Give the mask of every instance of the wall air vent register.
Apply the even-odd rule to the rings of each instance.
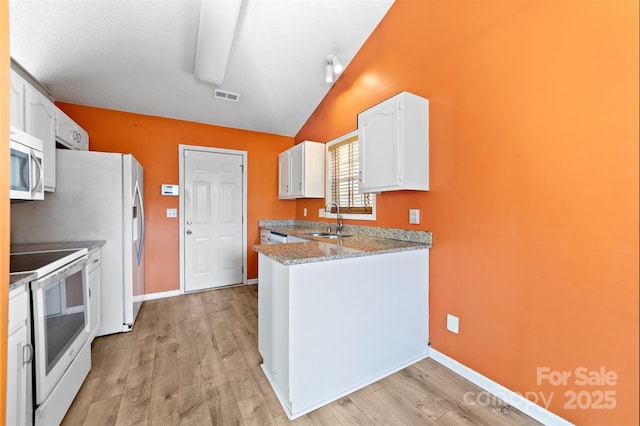
[[[239,96],[239,94],[223,90],[218,89],[214,89],[214,98],[217,99],[225,100],[229,101],[238,102]]]

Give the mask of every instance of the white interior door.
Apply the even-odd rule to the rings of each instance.
[[[182,159],[184,163],[184,208],[181,216],[184,242],[183,246],[184,284],[185,292],[243,283],[243,156],[239,154],[214,152],[185,149]]]

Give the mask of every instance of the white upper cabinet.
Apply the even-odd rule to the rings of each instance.
[[[280,153],[278,157],[278,175],[279,189],[278,191],[280,199],[284,199],[291,198],[289,193],[290,181],[290,155],[289,151],[285,151]]]
[[[77,125],[76,126],[76,149],[81,150],[85,150],[85,151],[89,150],[89,136],[88,132],[84,130],[84,129]]]
[[[68,148],[82,150],[89,150],[89,138],[88,133],[74,122],[63,112],[46,96],[34,87],[30,81],[11,68],[10,73],[10,121],[11,125],[41,140],[43,145],[44,190],[50,192],[54,192],[56,187],[56,141]]]
[[[289,160],[290,185],[289,190],[289,195],[294,198],[304,197],[306,192],[314,192],[312,191],[305,191],[304,187],[306,183],[305,176],[305,171],[306,167],[305,160],[308,155],[311,159],[312,154],[308,153],[309,149],[305,149],[305,143],[295,145],[289,152],[290,157]]]
[[[88,146],[89,142],[88,137],[88,133],[83,129],[61,110],[57,108],[56,113],[56,128],[55,132],[56,140],[61,144],[71,149],[84,150],[88,150]]]
[[[407,92],[401,93],[358,114],[359,157],[360,175],[359,190],[366,193],[399,190],[421,190],[425,191],[429,189],[429,105],[428,100]]]
[[[308,141],[304,141],[285,151],[279,154],[279,199],[285,199],[308,198],[324,198],[325,151],[325,145],[321,143]]]
[[[29,134],[43,141],[44,190],[52,192],[55,191],[56,184],[55,137],[55,114],[56,108],[52,101],[29,84],[24,84],[24,131]]]
[[[25,126],[24,117],[25,93],[25,80],[18,74],[14,70],[10,70],[10,125],[23,131]]]

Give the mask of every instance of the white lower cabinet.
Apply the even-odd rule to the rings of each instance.
[[[9,292],[9,312],[7,358],[6,417],[6,425],[32,425],[33,410],[32,393],[32,371],[33,351],[30,335],[30,322],[29,293],[27,285],[24,285]]]
[[[92,252],[89,257],[88,276],[89,298],[89,320],[90,330],[89,341],[92,341],[96,336],[101,323],[102,272],[101,261],[101,249],[97,249]]]
[[[302,264],[284,265],[262,254],[259,254],[258,347],[263,359],[262,368],[289,418],[293,419],[342,397],[428,356],[429,327],[428,294],[428,249],[416,250]]]

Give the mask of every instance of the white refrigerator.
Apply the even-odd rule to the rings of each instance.
[[[98,336],[128,331],[132,328],[144,295],[144,225],[143,168],[132,155],[126,154],[58,149],[56,153],[57,173],[56,192],[46,193],[44,201],[35,201],[12,205],[11,230],[11,244],[51,242],[106,240],[102,250],[102,317]]]

